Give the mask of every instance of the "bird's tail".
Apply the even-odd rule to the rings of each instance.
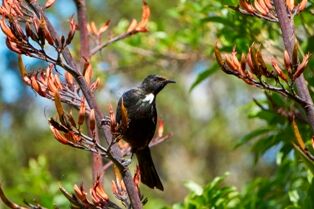
[[[150,150],[147,146],[147,148],[141,150],[137,150],[135,154],[136,154],[139,165],[139,167],[141,175],[141,179],[142,183],[146,185],[151,188],[157,187],[156,188],[162,190],[164,190],[163,186],[156,170],[154,166],[154,165],[150,151]]]

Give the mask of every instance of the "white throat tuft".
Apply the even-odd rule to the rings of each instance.
[[[154,97],[155,97],[153,93],[150,93],[144,96],[146,97],[143,99],[143,102],[148,102],[150,104],[154,101]]]

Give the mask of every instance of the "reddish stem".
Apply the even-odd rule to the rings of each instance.
[[[285,1],[281,0],[274,0],[274,4],[277,15],[279,22],[280,27],[282,32],[283,40],[285,47],[290,57],[292,57],[295,42],[295,38],[294,27],[293,18],[290,18],[288,14],[286,6]],[[314,130],[314,108],[313,101],[311,97],[308,89],[306,81],[302,73],[302,75],[295,81],[298,95],[307,103],[302,107],[305,109],[306,113],[310,126],[311,125],[313,132]],[[297,63],[292,63],[295,64]]]
[[[75,4],[77,8],[78,18],[78,22],[80,33],[80,54],[82,58],[86,58],[88,61],[90,57],[89,54],[90,54],[89,39],[87,27],[87,21],[86,2],[85,0],[74,0]]]
[[[106,126],[100,126],[102,120],[104,116],[97,104],[96,100],[94,96],[90,90],[82,74],[78,69],[74,60],[68,48],[66,47],[62,52],[65,62],[70,66],[71,70],[68,69],[68,71],[74,78],[80,87],[85,97],[87,102],[91,108],[95,110],[95,115],[98,126],[101,127],[106,140],[109,145],[112,140],[112,136],[110,128]],[[137,189],[133,181],[133,178],[128,168],[122,165],[122,155],[120,150],[118,146],[114,145],[111,149],[108,157],[116,164],[121,174],[127,190],[128,195],[130,199],[132,207],[135,209],[141,209],[143,204],[141,203]],[[44,14],[41,8],[36,1],[27,2],[34,10],[39,16],[43,16],[47,24],[48,29],[51,35],[56,38],[59,37],[56,31],[52,25],[49,20]]]
[[[87,18],[86,5],[86,1],[84,0],[74,0],[77,10],[78,18],[78,22],[80,33],[80,54],[81,58],[84,58],[88,60],[89,60],[90,49],[89,48],[89,40],[87,26]],[[98,176],[100,176],[100,180],[98,181],[102,182],[103,178],[102,180],[103,175],[101,175],[102,171],[103,164],[102,159],[100,155],[95,153],[92,153],[92,174],[94,183],[96,181]],[[95,139],[99,144],[99,138],[98,131],[95,137]],[[82,59],[82,68],[83,66],[84,59]]]

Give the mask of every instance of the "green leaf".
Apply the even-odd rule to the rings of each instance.
[[[173,205],[172,208],[173,209],[183,209],[183,205],[181,203],[177,203]]]
[[[291,191],[288,192],[288,193],[290,201],[294,203],[297,203],[298,202],[300,198],[298,192],[295,190]]]
[[[217,186],[221,183],[222,183],[225,178],[230,175],[229,172],[226,172],[223,176],[219,176],[214,178],[210,184],[210,185],[211,186],[207,187],[211,189]]]
[[[267,128],[262,128],[255,130],[246,135],[241,138],[240,138],[239,142],[235,145],[235,149],[236,148],[242,145],[255,138],[259,136],[267,133],[271,131],[273,129]]]
[[[222,16],[211,16],[209,17],[204,18],[200,21],[203,23],[210,22],[214,22],[224,24],[222,25],[227,26],[234,27],[235,25],[235,23],[234,22],[229,20],[229,19],[221,17]]]
[[[197,195],[201,195],[203,192],[203,188],[198,184],[192,181],[189,181],[185,183],[185,185],[189,190],[193,192]]]
[[[312,182],[307,192],[307,195],[302,205],[301,205],[302,207],[300,208],[306,209],[310,209],[314,208],[314,200],[313,196],[314,192],[314,182],[312,178]]]
[[[214,73],[218,70],[218,64],[216,63],[212,65],[211,68],[207,69],[204,71],[198,74],[198,75],[196,79],[191,86],[189,91],[191,92],[192,90],[204,80]]]
[[[314,161],[307,156],[297,145],[294,145],[294,147],[296,151],[302,159],[306,165],[310,170],[312,173],[313,175],[314,173]]]
[[[284,208],[285,209],[302,209],[300,207],[291,205]]]
[[[252,151],[254,154],[255,159],[255,163],[257,163],[257,162],[262,155],[265,154],[266,151],[275,146],[279,144],[281,138],[280,138],[275,135],[270,135],[270,136],[263,138],[259,139],[252,147]]]

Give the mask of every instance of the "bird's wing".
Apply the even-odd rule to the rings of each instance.
[[[130,111],[131,110],[135,110],[139,104],[141,100],[145,97],[140,89],[131,89],[123,94],[119,100],[117,108],[116,116],[116,120],[119,122],[121,119],[121,105],[123,99],[123,104],[126,109]]]

